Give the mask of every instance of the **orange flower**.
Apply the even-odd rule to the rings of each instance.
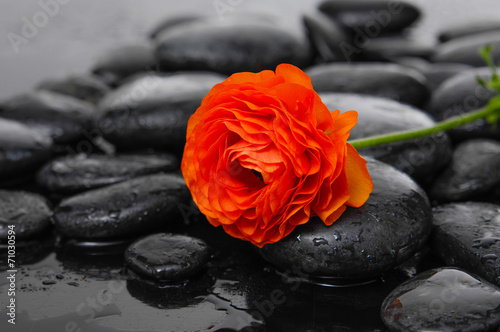
[[[349,111],[342,114],[337,110],[331,114],[312,87],[310,78],[297,67],[282,63],[276,69],[276,73],[268,70],[257,73],[237,73],[212,88],[188,123],[187,140],[181,166],[183,175],[195,201],[201,211],[213,226],[221,225],[227,233],[234,237],[247,240],[260,247],[268,243],[274,243],[286,236],[298,225],[306,223],[314,212],[327,225],[331,225],[346,210],[346,205],[359,207],[367,200],[373,186],[365,161],[347,142],[350,131],[357,123],[357,112]]]

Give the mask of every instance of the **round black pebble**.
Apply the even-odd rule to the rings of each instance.
[[[126,250],[125,255],[126,263],[130,269],[141,275],[161,281],[176,281],[183,280],[192,276],[201,270],[206,264],[210,256],[210,249],[203,240],[187,236],[167,233],[160,233],[145,237],[136,241]]]
[[[172,171],[178,168],[178,161],[175,156],[168,154],[149,155],[129,154],[111,156],[107,155],[93,155],[89,156],[83,155],[70,156],[62,157],[54,160],[41,168],[37,174],[37,183],[53,192],[65,194],[66,193],[75,193],[97,188],[120,182],[143,175]]]
[[[52,212],[45,198],[37,194],[22,191],[0,190],[0,242],[7,242],[7,238],[9,230],[15,231],[15,240],[21,240],[33,238],[39,234],[49,229],[51,225],[50,219]],[[15,226],[10,228],[8,226]]]
[[[465,331],[469,332],[480,331],[495,331],[500,325],[500,288],[479,277],[474,276],[464,271],[453,268],[436,268],[422,273],[400,285],[388,295],[382,304],[381,311],[381,317],[384,323],[392,331]]]

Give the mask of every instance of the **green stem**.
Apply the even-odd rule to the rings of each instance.
[[[473,112],[458,116],[453,117],[438,123],[431,127],[424,128],[405,131],[401,131],[364,138],[356,139],[348,141],[355,149],[360,149],[380,145],[418,138],[434,134],[455,128],[474,121],[485,118],[496,113],[500,113],[500,107],[489,107],[490,105]]]

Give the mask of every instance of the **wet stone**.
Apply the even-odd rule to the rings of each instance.
[[[347,61],[341,45],[348,40],[348,36],[337,23],[321,12],[311,12],[313,13],[304,14],[303,19],[304,24],[308,32],[309,37],[318,55],[320,63],[321,62]]]
[[[64,194],[71,193],[76,193],[109,185],[120,182],[140,176],[162,172],[170,172],[177,169],[179,162],[175,156],[169,154],[143,155],[138,154],[108,155],[87,155],[81,154],[79,155],[67,156],[55,159],[40,169],[37,174],[37,183],[46,188],[52,192]]]
[[[454,39],[442,44],[437,47],[435,52],[431,59],[434,62],[460,63],[478,67],[484,66],[485,62],[480,56],[478,51],[487,45],[492,45],[492,53],[494,63],[498,63],[500,59],[500,33],[497,31],[491,31],[489,32],[479,33]]]
[[[39,166],[50,158],[53,141],[49,136],[39,131],[24,125],[18,122],[0,118],[0,182],[23,176],[33,173]]]
[[[41,82],[37,85],[37,89],[50,91],[74,97],[78,99],[96,104],[110,89],[101,79],[94,75],[82,74],[77,75],[75,74],[64,77],[48,79]]]
[[[314,89],[318,92],[350,92],[389,98],[402,102],[418,106],[422,105],[429,96],[429,91],[426,86],[426,80],[424,76],[417,71],[407,67],[395,64],[379,63],[334,63],[330,64],[319,65],[309,68],[306,72],[311,78]]]
[[[120,87],[106,96],[99,105],[101,116],[99,124],[105,139],[117,146],[118,150],[135,150],[151,148],[176,152],[180,155],[185,144],[187,125],[188,120],[200,105],[202,100],[214,85],[223,81],[225,77],[219,74],[203,72],[193,72],[191,73],[178,73],[165,76],[149,75],[141,77]]]
[[[481,67],[468,70],[454,76],[443,82],[433,94],[426,108],[437,121],[441,121],[451,117],[474,111],[483,107],[489,102],[490,98],[497,95],[478,83],[477,78],[478,76],[484,80],[490,80],[492,73],[491,69],[487,67]],[[494,128],[482,119],[448,131],[453,140],[460,141],[470,138],[479,137],[500,138],[500,130]]]
[[[497,17],[493,18],[478,17],[474,19],[466,21],[462,19],[456,21],[451,23],[446,26],[442,27],[438,35],[438,39],[442,42],[446,42],[453,39],[485,32],[495,31],[500,32],[500,22]]]
[[[321,98],[330,111],[338,109],[342,112],[354,109],[358,112],[358,123],[351,132],[350,139],[355,139],[393,132],[432,126],[435,122],[424,112],[414,107],[383,98],[343,93],[320,93]],[[359,150],[362,153],[389,164],[410,175],[418,182],[423,185],[429,184],[440,169],[446,165],[450,158],[452,153],[450,142],[446,134],[441,133],[430,136],[407,141],[388,144]]]
[[[319,9],[328,15],[347,29],[353,29],[355,32],[367,35],[372,39],[383,33],[396,33],[401,31],[414,23],[420,16],[420,10],[408,2],[399,1],[395,2],[364,0],[359,1],[339,0],[329,0],[320,4]]]
[[[379,38],[371,39],[362,50],[362,58],[366,61],[391,61],[400,57],[417,57],[427,59],[432,55],[435,46],[427,42],[415,40],[411,40],[403,37],[383,37]]]
[[[444,171],[434,182],[430,190],[430,196],[435,199],[442,201],[457,201],[471,199],[478,195],[486,193],[500,184],[500,142],[491,140],[479,139],[475,139],[459,144],[455,149],[451,162]]]
[[[433,209],[433,219],[432,246],[434,251],[446,264],[459,267],[477,274],[495,284],[500,286],[500,205],[476,202],[467,202],[463,203],[453,203],[439,206]]]
[[[92,72],[99,77],[106,83],[112,85],[117,85],[125,78],[140,72],[148,72],[155,71],[157,67],[157,61],[154,54],[154,46],[152,42],[146,41],[136,41],[138,42],[121,45],[108,50],[98,57],[92,68]]]
[[[92,190],[73,196],[62,201],[54,212],[54,220],[58,231],[61,235],[72,238],[94,240],[124,238],[158,229],[172,227],[181,218],[179,208],[191,197],[182,177],[178,175],[168,174],[144,176],[102,188]]]
[[[428,82],[428,86],[431,91],[435,91],[439,86],[442,83],[448,79],[467,70],[471,69],[471,67],[467,65],[463,64],[445,63],[431,63],[422,71],[421,71],[426,78]]]
[[[318,217],[312,217],[308,223],[297,227],[290,235],[277,243],[266,245],[258,252],[269,262],[284,271],[292,271],[302,270],[310,277],[335,280],[341,280],[353,283],[375,277],[393,268],[409,258],[424,244],[431,230],[431,208],[425,192],[407,175],[382,162],[368,159],[367,165],[374,184],[374,189],[367,202],[360,208],[348,208],[331,227],[326,226]]]
[[[199,239],[187,236],[167,233],[159,233],[142,238],[133,243],[125,252],[125,259],[126,263],[130,269],[143,276],[163,281],[178,281],[186,279],[192,276],[201,270],[206,264],[210,256],[210,251],[205,242]]]
[[[38,236],[46,231],[51,227],[51,223],[50,219],[52,212],[45,198],[37,194],[22,191],[4,190],[0,190],[0,242],[7,242],[7,237],[9,230],[9,226],[15,226],[13,230],[15,233],[16,240],[24,240],[33,238]]]
[[[154,39],[159,35],[165,30],[181,24],[187,23],[202,19],[204,17],[196,14],[185,14],[183,15],[177,15],[173,17],[170,17],[160,22],[150,31],[149,36]]]
[[[91,104],[75,98],[61,94],[47,91],[36,91],[22,94],[11,97],[0,102],[0,117],[15,120],[44,132],[52,137],[55,143],[62,144],[73,142],[83,136],[83,131],[90,131],[93,127],[96,114],[95,107]]]
[[[301,67],[309,64],[311,54],[309,45],[305,37],[291,32],[285,27],[254,18],[237,17],[239,18],[221,20],[217,18],[200,20],[175,26],[164,30],[156,38],[157,42],[156,55],[163,70],[193,70],[212,71],[227,74],[246,71],[257,72],[267,69],[274,70],[278,64],[289,63]]]
[[[500,324],[500,288],[479,277],[474,276],[460,269],[448,268],[437,268],[422,273],[400,285],[389,294],[382,304],[381,311],[382,320],[391,331],[496,331]]]

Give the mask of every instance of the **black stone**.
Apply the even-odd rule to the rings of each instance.
[[[422,273],[400,285],[389,294],[382,304],[381,311],[382,320],[391,331],[466,331],[470,332],[479,331],[495,331],[500,325],[500,288],[479,277],[474,276],[462,270],[449,268],[436,268]]]
[[[433,94],[426,108],[436,120],[440,121],[480,109],[488,103],[491,97],[495,96],[497,93],[491,91],[478,83],[477,78],[478,76],[484,80],[490,80],[492,73],[491,69],[486,67],[468,70],[454,76],[443,82]],[[500,138],[500,131],[489,124],[484,118],[449,131],[451,138],[456,141],[477,137]]]
[[[54,212],[54,219],[58,232],[62,235],[72,238],[94,240],[103,239],[124,238],[158,229],[172,227],[179,217],[178,210],[190,198],[190,194],[181,176],[168,174],[159,174],[141,177],[105,187],[88,191],[63,200],[56,208]]]
[[[460,63],[478,67],[484,66],[485,62],[479,54],[479,50],[488,45],[492,45],[492,54],[494,63],[498,63],[500,60],[500,35],[499,31],[492,31],[490,32],[479,33],[454,39],[442,44],[437,47],[435,52],[431,59],[434,62],[439,62]]]
[[[177,169],[179,162],[175,156],[166,154],[160,155],[141,155],[137,154],[108,156],[109,155],[85,155],[77,155],[61,157],[52,161],[39,170],[37,174],[37,180],[38,184],[53,192],[64,194],[71,193],[75,193],[97,188],[131,179],[139,176],[162,172],[168,172]]]
[[[304,14],[303,19],[304,24],[308,32],[309,37],[313,46],[317,53],[321,62],[346,61],[346,54],[342,46],[342,45],[348,41],[348,36],[337,23],[321,12],[311,12],[313,13]]]
[[[99,126],[105,139],[114,144],[121,150],[129,150],[153,148],[176,152],[181,154],[185,145],[187,124],[190,117],[200,105],[202,100],[214,85],[223,81],[225,77],[214,73],[206,73],[195,72],[191,73],[179,73],[165,76],[147,75],[122,86],[105,97],[99,105],[101,116]]]
[[[414,107],[383,98],[355,94],[333,93],[320,93],[322,100],[331,112],[338,109],[342,112],[355,109],[358,113],[358,123],[351,132],[350,140],[398,131],[432,126],[436,123],[425,113]],[[434,135],[412,140],[388,144],[358,150],[362,153],[389,164],[410,175],[418,182],[423,185],[428,185],[440,169],[445,166],[451,157],[452,151],[449,139],[446,134],[440,133]]]
[[[166,19],[161,21],[150,30],[149,36],[154,39],[159,35],[165,30],[181,24],[187,23],[198,20],[203,19],[203,16],[195,14],[185,14],[178,16],[178,15]]]
[[[453,39],[485,32],[495,31],[500,32],[500,22],[498,19],[498,17],[489,19],[487,18],[481,17],[466,21],[462,19],[456,21],[441,28],[438,37],[439,41],[446,42]]]
[[[98,102],[105,94],[109,92],[110,88],[99,78],[97,76],[85,74],[81,74],[77,75],[69,75],[64,77],[48,79],[41,82],[37,85],[37,89],[42,90],[46,90],[74,97],[94,104]]]
[[[125,78],[140,72],[149,72],[157,70],[157,61],[154,54],[154,46],[152,42],[146,41],[137,41],[139,42],[117,46],[108,50],[98,57],[96,61],[92,66],[92,72],[96,75],[102,78],[103,81],[111,85],[117,85]]]
[[[49,136],[37,130],[28,127],[18,122],[0,118],[0,182],[17,177],[25,176],[34,172],[40,165],[48,160],[51,156],[52,140]]]
[[[90,131],[93,127],[96,114],[95,107],[91,104],[69,96],[57,93],[46,91],[36,91],[22,94],[6,99],[0,102],[0,117],[15,120],[40,130],[50,135],[56,144],[65,144],[73,142],[83,136],[84,131]]]
[[[430,196],[435,199],[442,201],[460,201],[474,198],[478,195],[486,193],[491,190],[500,185],[500,142],[491,140],[480,139],[476,139],[460,143],[455,150],[451,162],[444,171],[434,182],[430,190]]]
[[[311,78],[314,89],[318,92],[350,92],[389,98],[402,102],[418,106],[422,105],[429,96],[429,91],[426,86],[426,79],[422,74],[410,68],[395,64],[379,63],[335,63],[320,65],[309,68],[306,72]]]
[[[430,63],[421,73],[427,78],[428,86],[431,91],[435,91],[443,82],[452,77],[463,72],[472,68],[472,67],[464,64],[446,63]]]
[[[395,267],[412,256],[426,240],[431,230],[431,208],[425,192],[405,174],[379,161],[368,159],[367,165],[374,184],[374,189],[367,202],[360,208],[348,208],[331,227],[326,226],[318,217],[311,217],[308,223],[297,227],[290,235],[276,243],[266,245],[258,252],[269,262],[282,270],[291,272],[302,269],[309,275],[314,277],[335,278],[353,281],[361,279],[372,278]]]
[[[363,59],[366,61],[392,61],[400,57],[417,57],[427,59],[433,54],[434,46],[424,41],[412,40],[402,37],[383,37],[370,40],[362,50],[361,54]]]
[[[13,233],[15,240],[24,240],[33,238],[38,236],[49,229],[51,225],[50,219],[52,212],[45,198],[37,194],[22,191],[4,190],[0,190],[0,242],[7,242],[9,233],[9,226],[14,226]]]
[[[245,19],[241,18],[224,20],[216,19],[206,19],[174,26],[170,29],[166,29],[156,38],[157,42],[156,55],[163,70],[193,70],[212,71],[227,74],[246,71],[253,72],[258,72],[266,69],[275,70],[276,66],[282,63],[289,63],[301,67],[309,64],[311,55],[310,47],[305,37],[291,32],[286,28],[279,25],[261,20]]]
[[[176,235],[168,233],[160,233],[147,236],[138,240],[128,247],[125,253],[125,259],[126,263],[130,269],[143,276],[163,281],[178,281],[186,279],[192,276],[201,270],[206,264],[210,256],[210,251],[206,243],[199,239],[183,235]]]
[[[399,1],[395,2],[386,1],[368,0],[351,1],[349,0],[329,0],[320,4],[319,9],[346,28],[357,29],[356,32],[360,30],[369,37],[373,38],[383,33],[395,33],[400,32],[414,23],[420,16],[420,10],[408,2]]]
[[[432,245],[435,253],[448,265],[460,267],[476,274],[499,286],[500,283],[500,205],[488,203],[467,202],[465,203],[452,203],[436,207],[433,212],[434,218],[433,222]]]

